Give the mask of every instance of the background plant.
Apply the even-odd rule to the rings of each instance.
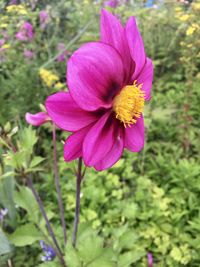
[[[42,103],[48,94],[65,88],[65,62],[55,60],[62,51],[58,51],[57,44],[64,43],[68,53],[67,57],[82,43],[99,38],[98,33],[98,16],[101,3],[89,1],[59,1],[39,1],[36,5],[26,4],[13,13],[7,11],[5,2],[1,2],[0,38],[5,40],[3,51],[0,52],[1,63],[0,70],[1,137],[0,160],[0,206],[9,210],[1,223],[0,238],[0,266],[7,266],[9,259],[16,266],[60,266],[57,257],[51,262],[41,263],[42,250],[38,240],[44,240],[47,244],[51,245],[45,225],[33,196],[27,185],[26,176],[31,174],[34,184],[42,199],[49,219],[52,224],[61,247],[65,250],[68,266],[87,266],[91,267],[106,266],[147,266],[147,253],[152,252],[155,266],[185,266],[194,267],[200,265],[199,185],[200,181],[199,153],[200,149],[199,136],[200,121],[199,116],[200,83],[199,70],[199,1],[195,1],[189,6],[167,2],[158,9],[141,8],[143,3],[131,1],[125,5],[119,5],[114,11],[125,21],[131,14],[136,16],[141,30],[148,56],[154,59],[155,75],[152,99],[145,111],[146,129],[146,144],[144,150],[138,155],[126,153],[123,158],[110,170],[98,173],[90,169],[87,170],[82,189],[80,226],[76,251],[69,245],[65,248],[59,217],[54,182],[50,123],[34,130],[25,126],[24,115],[26,111],[38,111],[38,103]],[[74,215],[75,201],[75,192],[74,163],[68,164],[63,162],[62,141],[67,136],[58,133],[59,166],[63,199],[69,236]],[[33,24],[35,36],[33,42],[27,43],[16,41],[15,34],[25,20]],[[39,21],[39,13],[42,9],[48,11],[50,19],[45,29],[41,29]],[[24,57],[24,49],[34,52],[34,58]],[[46,75],[42,74],[41,70],[47,70]],[[5,31],[9,38],[5,38]]]

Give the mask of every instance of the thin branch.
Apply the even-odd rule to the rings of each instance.
[[[27,178],[27,181],[28,185],[32,192],[37,202],[41,212],[44,219],[49,233],[56,248],[56,253],[62,265],[62,266],[67,267],[67,266],[63,257],[63,255],[56,238],[52,228],[49,221],[43,205],[42,201],[39,196],[35,189],[31,178]]]
[[[72,238],[72,244],[75,248],[76,245],[77,235],[79,221],[80,209],[80,201],[81,183],[83,178],[82,171],[82,158],[79,158],[78,165],[76,184],[76,204],[75,213],[74,226]]]
[[[61,193],[60,183],[59,178],[58,169],[57,154],[56,137],[56,128],[54,123],[53,125],[52,136],[53,142],[54,160],[54,168],[55,184],[57,193],[58,203],[60,215],[61,222],[63,230],[64,240],[65,245],[67,241],[66,225],[64,215],[64,210],[62,198]]]
[[[47,62],[43,64],[40,68],[44,68],[56,60],[57,57],[64,52],[65,52],[65,50],[69,49],[71,45],[73,45],[85,32],[88,28],[92,22],[94,20],[90,20],[81,30],[74,38],[72,38],[63,50],[59,51],[59,53],[58,53],[47,61]]]

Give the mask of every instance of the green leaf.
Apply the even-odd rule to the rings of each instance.
[[[38,205],[33,195],[31,190],[28,187],[22,186],[20,188],[19,186],[19,191],[15,192],[14,199],[15,203],[19,206],[27,211],[30,220],[36,223],[38,223],[39,217],[39,210]]]
[[[86,266],[91,267],[103,267],[101,266],[108,267],[112,267],[116,266],[114,262],[112,260],[113,256],[113,252],[112,249],[108,248],[104,248],[102,251],[102,254],[100,255],[92,261]]]
[[[30,168],[32,168],[36,166],[41,163],[41,162],[45,160],[44,158],[37,156],[35,156],[32,160],[30,164]]]
[[[7,238],[1,230],[0,228],[0,256],[3,255],[7,254],[12,252],[12,249],[9,242]]]
[[[121,249],[119,250],[125,249],[129,249],[133,247],[135,243],[136,239],[137,241],[139,237],[138,236],[138,235],[131,230],[130,231],[126,231],[119,239],[119,242],[118,247]]]
[[[78,249],[78,254],[85,263],[88,263],[92,261],[100,255],[102,254],[103,246],[103,240],[99,237],[89,237],[85,239],[83,243],[79,244]]]
[[[51,262],[48,262],[42,263],[36,266],[39,267],[60,267],[60,263],[55,261]],[[74,267],[76,267],[75,265]]]
[[[129,267],[133,261],[132,252],[127,252],[125,253],[121,255],[120,254],[118,265],[118,267]]]
[[[8,209],[8,213],[9,219],[8,223],[12,226],[15,227],[16,225],[16,210],[14,201],[14,197],[15,183],[14,179],[11,175],[10,177],[8,176],[7,178],[0,181],[0,202],[2,205],[4,207]]]
[[[80,267],[81,265],[81,264],[77,251],[73,248],[71,244],[67,244],[67,246],[65,252],[65,259],[67,263],[68,267]]]
[[[9,239],[11,243],[18,247],[22,247],[28,245],[30,245],[39,240],[43,239],[43,237],[41,233],[39,231],[35,226],[34,224],[30,223],[23,225],[17,229],[14,233],[9,236]]]
[[[36,132],[35,130],[34,130],[30,127],[26,128],[25,128],[22,133],[21,138],[21,142],[22,148],[23,148],[30,154],[32,153],[33,147],[37,141]]]

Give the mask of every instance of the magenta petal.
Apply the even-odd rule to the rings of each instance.
[[[94,167],[97,171],[101,171],[111,167],[119,160],[122,155],[124,147],[124,141],[123,130],[121,129],[119,129],[119,132],[111,149],[105,156],[105,157],[96,164],[95,163]]]
[[[74,133],[68,137],[65,143],[64,148],[64,157],[65,161],[71,161],[80,157],[82,157],[82,147],[83,141],[91,126],[88,126]]]
[[[132,58],[135,62],[135,69],[133,77],[133,80],[137,79],[137,78],[139,74],[143,68],[145,63],[146,58],[144,46],[143,41],[137,26],[136,21],[134,17],[131,17],[128,21],[126,25],[126,35],[130,51]]]
[[[131,76],[134,70],[135,65],[131,57],[129,48],[128,43],[126,37],[125,30],[122,25],[119,19],[113,15],[109,12],[103,9],[101,15],[101,41],[112,46],[113,47],[119,52],[122,58],[123,63],[126,76],[125,78],[125,82],[129,82]]]
[[[82,110],[73,100],[69,93],[65,92],[59,92],[48,97],[45,104],[48,114],[51,118],[54,123],[60,128],[67,131],[73,131],[71,132],[77,131],[95,121],[99,118],[93,113]]]
[[[143,84],[141,89],[145,91],[145,98],[146,100],[150,100],[150,96],[152,84],[153,78],[153,64],[151,59],[147,58],[146,61],[145,65],[140,74],[137,80],[138,85],[139,84]]]
[[[114,143],[114,124],[111,117],[110,112],[108,112],[102,116],[99,120],[90,130],[86,136],[84,141],[83,144],[83,157],[84,161],[87,166],[93,166],[98,162],[103,159],[103,158],[111,149]]]
[[[27,113],[26,112],[25,118],[27,122],[28,123],[34,126],[39,126],[51,120],[49,116],[44,112],[40,112],[35,114]]]
[[[144,121],[143,117],[140,117],[135,124],[132,124],[132,126],[125,129],[125,147],[129,150],[133,152],[138,152],[143,148],[144,144]]]
[[[72,96],[74,100],[82,109],[90,111],[96,110],[100,108],[107,108],[111,107],[112,99],[116,92],[118,90],[122,87],[124,76],[122,61],[120,56],[115,49],[108,45],[98,42],[92,42],[84,45],[73,54],[68,62],[67,73],[67,80],[71,96]]]

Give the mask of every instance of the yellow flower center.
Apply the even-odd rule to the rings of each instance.
[[[141,90],[142,86],[142,84],[137,85],[137,81],[135,80],[133,84],[134,85],[130,85],[123,87],[119,94],[115,96],[113,106],[113,110],[114,110],[116,114],[116,118],[123,122],[123,123],[126,128],[128,124],[129,128],[132,124],[136,123],[137,119],[140,118],[142,112],[143,112],[144,105],[145,99],[144,101],[145,92]]]

